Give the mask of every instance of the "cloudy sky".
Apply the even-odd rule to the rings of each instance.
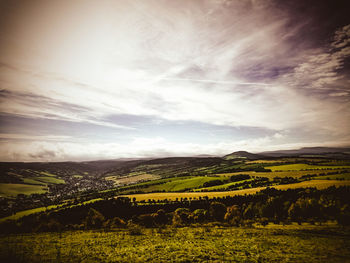
[[[0,0],[0,161],[48,161],[110,159],[123,157],[184,156],[204,154],[222,155],[238,150],[257,151],[298,148],[306,146],[350,146],[350,24],[347,1],[202,0],[141,0],[130,1]]]

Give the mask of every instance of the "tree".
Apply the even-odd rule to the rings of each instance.
[[[158,225],[163,225],[168,223],[168,218],[164,210],[163,209],[159,209],[156,213],[153,214],[153,218],[154,222]]]
[[[105,220],[104,216],[99,212],[96,210],[92,208],[90,208],[87,216],[84,220],[85,229],[86,228],[88,229],[93,228],[100,228]]]
[[[343,226],[349,226],[350,224],[350,208],[348,204],[347,204],[342,207],[338,216],[337,215],[337,220],[338,224],[342,225]]]
[[[175,210],[173,218],[173,224],[176,225],[180,225],[189,224],[191,221],[191,213],[189,209],[187,208],[179,208]]]
[[[302,215],[301,213],[301,209],[299,205],[295,203],[292,203],[289,209],[288,210],[288,215],[291,220],[299,223],[300,225],[301,221],[301,217]]]
[[[196,209],[193,213],[193,218],[194,222],[199,223],[201,223],[207,220],[208,218],[208,211],[204,209]]]
[[[227,208],[227,211],[224,217],[225,221],[226,221],[233,225],[238,226],[240,226],[239,225],[241,221],[241,213],[239,207],[236,205],[230,206],[232,207]]]
[[[154,219],[152,214],[143,214],[139,216],[138,217],[138,221],[140,225],[147,227],[153,227],[154,225]]]
[[[226,207],[223,203],[217,202],[212,202],[210,205],[209,209],[209,213],[212,218],[217,221],[223,221],[226,213]]]

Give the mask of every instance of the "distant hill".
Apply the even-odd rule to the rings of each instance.
[[[223,159],[227,160],[238,159],[243,159],[254,160],[263,158],[265,156],[263,156],[259,154],[255,154],[245,151],[238,151],[224,156]]]
[[[306,157],[310,156],[315,157],[336,158],[344,158],[349,159],[350,157],[350,147],[303,147],[303,148],[291,150],[286,150],[270,151],[259,153],[261,155],[269,157],[288,157],[286,156],[295,157]]]

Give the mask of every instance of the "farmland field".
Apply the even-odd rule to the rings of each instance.
[[[269,160],[267,159],[263,159],[248,161],[245,163],[250,164],[257,163],[261,164],[265,164],[282,163],[286,163],[303,162],[307,161],[309,162],[316,163],[320,163],[324,162],[324,159],[310,158],[296,158],[291,157],[287,158],[281,158]]]
[[[0,237],[0,261],[5,262],[128,262],[261,262],[348,262],[350,258],[350,230],[331,225],[323,226],[315,226],[306,224],[299,226],[294,224],[289,226],[269,225],[265,227],[247,228],[241,228],[217,226],[212,226],[175,228],[171,227],[150,229],[139,228],[133,231],[129,229],[116,229],[112,232],[96,231],[70,231],[61,233],[20,234]]]
[[[341,174],[337,174],[322,176],[315,177],[312,179],[328,180],[350,180],[350,173],[339,173]]]
[[[291,171],[310,170],[326,170],[345,169],[350,169],[350,166],[326,166],[318,165],[300,164],[286,164],[288,165],[269,166],[264,167],[274,172],[275,171]]]
[[[243,182],[247,182],[252,181],[252,179],[249,179],[240,181],[234,182],[232,182],[220,185],[215,186],[207,187],[196,189],[193,191],[211,191],[216,190],[218,191],[227,189],[228,187],[232,187],[238,184]]]
[[[137,201],[147,200],[151,199],[158,200],[162,200],[166,199],[170,200],[174,200],[182,198],[197,198],[207,196],[210,198],[216,197],[233,196],[237,195],[254,194],[266,188],[267,187],[258,187],[254,188],[240,190],[219,192],[196,192],[174,193],[151,193],[141,194],[125,195],[131,198],[135,197]],[[306,181],[299,183],[280,185],[273,186],[274,188],[282,190],[300,188],[315,187],[318,189],[324,189],[331,186],[337,186],[350,185],[350,181],[326,180],[309,180],[311,181]]]
[[[289,177],[300,178],[301,176],[310,175],[314,175],[325,174],[335,172],[331,170],[322,170],[318,169],[318,170],[298,171],[284,171],[264,172],[260,172],[250,171],[238,172],[230,173],[218,174],[216,175],[225,176],[229,176],[241,174],[247,174],[251,176],[262,177],[266,177],[270,179],[272,179],[275,177]],[[339,169],[340,172],[343,169]]]
[[[136,183],[142,181],[159,179],[159,176],[150,174],[139,174],[141,175],[129,176],[120,178],[115,176],[112,176],[106,177],[106,180],[110,180],[115,182],[115,184],[129,184]]]
[[[28,195],[35,193],[43,193],[47,192],[47,188],[44,186],[37,185],[21,184],[0,184],[0,196],[15,196],[19,194],[23,194]]]
[[[191,189],[201,187],[204,183],[209,182],[215,180],[226,179],[228,178],[222,177],[217,177],[211,176],[213,177],[207,176],[200,176],[198,177],[188,178],[184,179],[180,178],[177,180],[170,181],[164,184],[160,185],[155,185],[145,190],[153,191],[157,191],[163,190],[171,192],[176,191],[183,191],[187,189]]]
[[[43,182],[35,180],[35,178],[22,178],[22,179],[24,183],[25,184],[40,185],[47,185]]]

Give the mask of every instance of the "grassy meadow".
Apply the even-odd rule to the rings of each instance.
[[[146,229],[137,227],[129,229],[116,229],[107,232],[101,231],[69,231],[61,233],[46,233],[0,236],[0,261],[5,262],[350,262],[350,229],[343,229],[333,225],[319,226],[304,224],[300,226],[295,224],[285,226],[269,224],[265,227],[242,228],[219,226],[213,225],[204,226],[195,226],[179,228],[171,227]]]

